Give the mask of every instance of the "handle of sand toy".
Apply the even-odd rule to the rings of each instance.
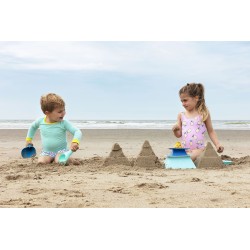
[[[33,146],[33,144],[29,143],[26,147],[22,149],[21,154],[23,158],[30,158],[36,156],[36,150]]]
[[[61,154],[59,157],[59,164],[65,165],[67,162],[70,156],[71,156],[73,152],[74,151],[70,150],[66,152]]]

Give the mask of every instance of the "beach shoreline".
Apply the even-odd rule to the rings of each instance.
[[[118,165],[103,167],[104,159],[109,155],[114,144],[118,143],[121,147],[124,154],[130,161],[135,161],[141,150],[144,141],[148,140],[154,152],[162,163],[169,150],[177,140],[171,130],[133,129],[83,129],[83,139],[80,145],[80,149],[72,156],[80,161],[78,165],[61,166],[54,164],[43,166],[38,166],[35,159],[22,159],[20,153],[25,144],[27,129],[20,130],[6,129],[0,129],[0,153],[1,161],[0,165],[1,179],[0,207],[126,207],[246,207],[250,207],[250,199],[248,193],[250,186],[249,176],[250,170],[249,150],[250,146],[250,131],[217,130],[217,135],[225,148],[224,155],[237,159],[236,164],[220,169],[212,169],[172,170],[161,168],[147,169]],[[41,143],[38,131],[33,141],[39,155],[41,148]],[[71,137],[69,134],[69,142]]]
[[[164,157],[168,152],[168,148],[173,147],[176,141],[181,140],[174,136],[171,130],[153,129],[82,129],[83,137],[80,146],[80,150],[75,153],[76,157],[82,158],[86,158],[97,156],[106,157],[109,153],[114,143],[119,143],[123,149],[125,154],[130,157],[136,157],[139,152],[144,141],[148,140],[156,154],[160,158]],[[234,157],[240,157],[249,155],[250,141],[250,130],[215,130],[221,143],[225,148],[224,154]],[[9,155],[19,158],[21,149],[24,148],[27,129],[0,129],[0,149],[6,153],[2,153],[1,158],[9,157],[7,156]],[[41,149],[41,143],[39,131],[35,135],[33,142],[39,153]],[[68,135],[68,143],[72,139],[71,135]],[[205,140],[210,141],[207,135]]]

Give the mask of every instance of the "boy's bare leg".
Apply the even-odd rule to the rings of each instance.
[[[58,153],[55,158],[55,160],[54,158],[55,163],[59,163],[59,158],[61,154],[62,153]]]
[[[54,159],[52,157],[48,156],[39,156],[38,161],[38,163],[43,164],[47,164],[51,163]]]

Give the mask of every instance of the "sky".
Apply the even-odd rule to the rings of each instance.
[[[214,42],[154,41],[128,41],[62,42],[26,42],[16,41],[12,42],[0,41],[0,103],[1,107],[0,114],[1,119],[33,119],[42,115],[39,102],[41,95],[51,92],[61,95],[66,103],[66,118],[71,119],[122,119],[155,120],[176,119],[178,112],[183,110],[179,99],[178,92],[180,88],[189,82],[203,83],[205,87],[205,97],[207,105],[211,113],[212,119],[249,119],[245,108],[250,106],[249,96],[250,92],[250,42]]]

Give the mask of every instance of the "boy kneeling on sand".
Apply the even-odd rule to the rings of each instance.
[[[79,144],[81,140],[82,133],[79,129],[75,127],[68,121],[63,119],[66,113],[65,110],[65,103],[61,97],[53,93],[49,93],[49,94],[42,96],[40,100],[41,108],[46,117],[37,118],[31,125],[28,131],[26,139],[26,146],[29,144],[33,144],[32,140],[38,128],[40,128],[41,139],[42,143],[42,151],[38,159],[38,163],[44,163],[46,164],[54,162],[58,163],[59,155],[67,151],[68,151],[67,142],[67,136],[66,132],[69,131],[73,135],[73,139],[69,148],[73,151],[77,151],[79,148]]]

